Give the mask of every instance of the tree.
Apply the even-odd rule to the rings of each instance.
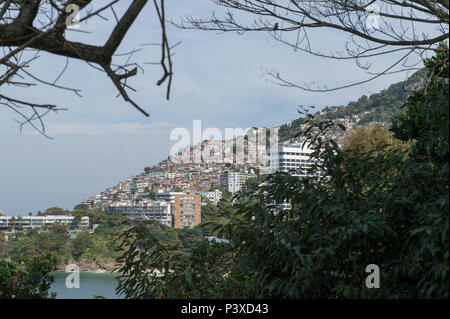
[[[45,210],[44,215],[67,215],[70,213],[59,207],[52,207]]]
[[[259,187],[257,186],[265,181],[265,177],[261,175],[259,175],[256,177],[248,178],[246,181],[245,186],[245,190],[246,192],[250,192],[254,191]]]
[[[50,226],[50,231],[56,234],[66,234],[67,232],[67,226],[62,224],[58,224],[56,223],[51,225]]]
[[[449,37],[449,0],[413,0],[409,1],[383,0],[341,1],[261,0],[211,0],[216,6],[227,8],[222,18],[215,13],[209,18],[199,18],[187,17],[178,24],[182,28],[242,33],[247,32],[270,32],[274,39],[298,51],[329,59],[342,60],[351,59],[369,75],[365,81],[329,88],[325,86],[312,86],[308,84],[297,84],[281,77],[277,71],[266,71],[269,80],[282,86],[294,87],[309,91],[318,92],[332,91],[368,82],[384,74],[410,70],[422,63],[422,57],[439,49],[438,44]],[[318,29],[334,30],[350,36],[342,51],[332,52],[320,52],[314,48],[314,31]],[[370,59],[381,55],[392,55],[394,60],[385,70],[376,70]],[[250,14],[254,19],[250,19],[246,16],[240,19],[239,13]],[[417,59],[410,61],[415,54]]]
[[[154,190],[154,189],[159,187],[161,185],[158,183],[153,183],[151,187],[152,187],[152,190]]]
[[[117,50],[132,25],[139,14],[147,4],[147,0],[133,0],[127,7],[123,15],[119,18],[114,9],[119,0],[111,1],[103,6],[95,6],[91,0],[74,0],[56,1],[26,0],[24,1],[0,1],[0,46],[4,49],[3,54],[0,58],[0,86],[15,85],[21,87],[27,87],[37,84],[48,85],[56,89],[72,91],[76,96],[81,96],[79,89],[64,86],[57,83],[61,75],[54,80],[50,79],[39,78],[33,74],[33,67],[39,58],[38,53],[44,52],[65,57],[68,64],[71,59],[76,59],[84,61],[95,69],[106,73],[113,83],[124,100],[130,103],[144,115],[149,116],[147,112],[137,105],[129,96],[127,90],[132,88],[128,80],[138,73],[138,69],[143,69],[140,65],[129,60],[137,50],[126,53],[125,62],[119,62],[123,55],[117,56]],[[45,135],[45,125],[40,119],[51,111],[57,112],[64,109],[50,103],[42,104],[20,98],[8,96],[0,93],[0,104],[11,109],[23,118],[21,125],[29,124],[41,133]],[[74,22],[84,23],[98,16],[104,18],[108,10],[112,11],[111,18],[116,18],[116,24],[103,45],[90,45],[88,39],[78,42],[68,40],[68,35]],[[169,98],[172,75],[172,66],[171,53],[166,34],[164,0],[153,1],[161,27],[162,36],[160,64],[163,70],[163,75],[157,84],[160,85],[167,81],[167,99]],[[74,21],[77,13],[82,17],[79,21]],[[95,32],[102,32],[99,27]],[[29,113],[23,110],[28,109]]]
[[[207,205],[202,207],[201,217],[202,221],[200,225],[198,226],[202,231],[204,235],[211,236],[217,235],[216,226],[219,225],[223,225],[227,224],[230,220],[230,218],[234,211],[233,206],[233,196],[224,197],[218,202],[217,207],[208,201]]]
[[[75,239],[71,241],[71,251],[72,255],[75,260],[79,260],[79,259],[90,245],[91,243],[91,239],[89,234],[85,232],[80,233]]]
[[[376,124],[372,129],[362,127],[354,131],[343,141],[343,145],[342,147],[343,151],[347,152],[349,156],[357,156],[371,152],[376,156],[377,152],[381,151],[396,152],[394,151],[400,152],[405,151],[408,147],[407,143],[395,138],[393,133],[383,128],[380,124]]]
[[[72,221],[71,225],[70,226],[71,229],[76,229],[78,228],[80,223],[81,223],[81,217],[80,215],[76,215]]]
[[[88,210],[89,208],[89,206],[85,204],[81,203],[82,204],[76,204],[78,205],[74,206],[74,210]]]
[[[3,259],[7,258],[9,251],[8,243],[7,242],[7,238],[4,232],[0,232],[0,260],[5,260]]]
[[[15,298],[20,299],[36,299],[55,298],[56,294],[54,293],[49,294],[49,290],[54,279],[51,273],[56,270],[54,257],[53,259],[50,255],[43,255],[30,260],[25,258],[19,263],[14,262],[0,261],[0,299],[11,299]]]
[[[212,188],[211,191],[219,190],[222,194],[222,199],[231,199],[233,196],[234,195],[225,188],[219,185]]]
[[[140,299],[159,298],[204,298],[211,295],[224,297],[227,291],[222,289],[224,279],[219,275],[230,271],[229,260],[227,245],[222,244],[210,243],[206,240],[195,241],[190,254],[183,254],[167,241],[161,241],[145,224],[140,224],[122,233],[119,239],[121,248],[126,251],[117,260],[124,264],[119,270],[119,287],[115,290],[126,298]]]
[[[106,222],[107,218],[108,218],[108,214],[105,213],[97,210],[85,209],[78,208],[73,210],[70,214],[74,216],[80,216],[78,217],[88,216],[91,224],[100,224]]]

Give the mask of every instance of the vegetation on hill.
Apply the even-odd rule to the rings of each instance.
[[[96,211],[84,210],[73,210],[72,214],[76,216],[90,216],[95,222],[100,224],[92,235],[84,230],[71,230],[66,226],[56,224],[41,230],[34,229],[22,232],[17,232],[10,236],[8,243],[4,241],[0,243],[2,250],[0,254],[0,259],[9,259],[15,262],[19,261],[23,258],[31,259],[43,255],[48,254],[54,257],[57,265],[63,265],[82,260],[88,260],[103,263],[109,262],[114,263],[116,258],[119,254],[115,251],[116,247],[114,241],[116,234],[126,226],[124,218]]]
[[[55,224],[40,230],[34,229],[10,234],[7,242],[4,234],[0,232],[0,260],[10,260],[17,263],[23,258],[32,259],[42,255],[52,255],[57,266],[83,261],[101,264],[107,263],[114,264],[121,253],[118,249],[116,240],[118,233],[131,227],[133,222],[122,216],[100,211],[91,210],[78,206],[72,212],[53,207],[40,215],[46,214],[50,211],[65,215],[69,214],[75,216],[89,216],[91,224],[97,224],[95,232],[91,233],[85,230],[74,230],[62,225]],[[191,229],[175,229],[150,220],[147,224],[151,233],[159,240],[165,242],[181,254],[187,254],[195,242],[202,239],[204,235],[210,234],[202,227]],[[208,209],[205,209],[205,216],[208,216]]]
[[[380,150],[385,153],[393,153],[397,152],[404,153],[415,142],[412,140],[405,142],[394,137],[394,133],[383,128],[381,125],[377,124],[371,129],[362,127],[355,130],[344,140],[342,147],[343,151],[349,156],[355,157],[372,152],[374,157],[378,154],[376,152]]]
[[[364,95],[354,102],[350,102],[345,106],[339,106],[325,107],[321,112],[317,112],[316,115],[319,115],[323,121],[341,119],[358,115],[359,119],[357,125],[363,126],[371,122],[377,122],[390,123],[391,119],[396,116],[401,112],[401,107],[406,101],[413,91],[423,87],[427,79],[427,70],[423,69],[416,72],[405,81],[396,83],[391,85],[386,89],[378,93],[373,94],[369,96]],[[279,140],[284,141],[292,138],[296,136],[300,130],[301,126],[308,120],[304,117],[301,117],[288,124],[284,124],[280,126],[279,135]]]

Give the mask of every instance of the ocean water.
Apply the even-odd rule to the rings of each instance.
[[[117,274],[103,273],[86,273],[82,272],[80,275],[80,288],[66,288],[66,277],[72,273],[53,273],[55,280],[51,287],[50,292],[57,292],[56,299],[92,299],[96,296],[101,296],[110,299],[121,299],[116,293],[115,290],[118,284],[117,279],[116,281]]]

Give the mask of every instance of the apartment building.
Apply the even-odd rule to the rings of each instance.
[[[312,166],[316,160],[311,158],[311,154],[315,151],[308,145],[300,141],[298,142],[286,145],[282,145],[274,149],[267,150],[267,156],[268,160],[267,165],[268,166],[267,173],[282,172],[290,173],[294,170],[296,171],[292,173],[293,176],[304,177],[315,175],[318,175],[319,173],[312,174],[308,171]]]
[[[201,221],[201,196],[197,194],[179,194],[175,195],[174,216],[174,227],[177,228],[192,227],[198,225]]]
[[[316,161],[315,159],[311,158],[311,155],[314,151],[307,142],[306,145],[303,140],[298,140],[300,141],[285,145],[280,145],[276,148],[267,150],[267,173],[282,172],[289,173],[293,176],[301,178],[316,176],[319,176],[319,172],[311,173],[309,170]],[[291,209],[291,204],[286,201],[278,204],[279,209],[284,210]]]
[[[172,206],[170,202],[164,201],[149,201],[141,203],[140,205],[123,205],[119,204],[113,205],[109,207],[109,212],[112,214],[119,214],[135,220],[154,220],[159,222],[164,225],[171,227],[172,225]]]
[[[46,216],[0,216],[0,230],[7,230],[13,228],[22,227],[25,229],[30,229],[41,228],[45,226],[49,226],[55,224],[70,226],[76,222],[74,216],[60,215],[50,215]],[[82,216],[77,224],[77,228],[89,228],[89,216]]]
[[[156,194],[156,199],[162,201],[166,201],[172,204],[172,205],[175,204],[175,196],[178,195],[185,194],[182,192],[166,192],[158,191]]]
[[[220,185],[225,188],[230,192],[233,194],[241,190],[248,178],[252,177],[256,177],[256,175],[247,173],[227,171],[220,175]]]
[[[202,192],[201,195],[206,197],[212,204],[217,205],[220,200],[221,198],[222,200],[222,193],[220,190],[216,189],[214,191],[206,192]]]

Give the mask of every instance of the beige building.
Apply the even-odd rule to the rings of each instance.
[[[174,227],[177,228],[192,227],[198,225],[201,221],[201,196],[197,194],[175,194],[174,220]]]

